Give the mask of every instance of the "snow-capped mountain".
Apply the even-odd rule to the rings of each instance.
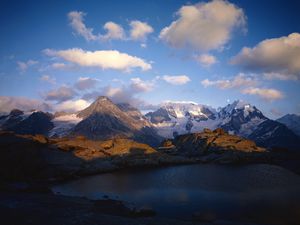
[[[268,119],[262,114],[262,112],[255,107],[246,102],[239,100],[240,101],[235,101],[231,104],[229,104],[223,108],[221,108],[216,117],[220,122],[217,126],[222,128],[227,131],[231,133],[246,137],[247,137],[256,129],[259,124],[263,122]]]
[[[148,119],[157,129],[159,134],[164,137],[172,138],[174,134],[181,134],[199,131],[204,129],[206,127],[211,127],[211,125],[215,119],[215,110],[207,106],[191,102],[164,102],[159,109],[153,112],[150,112],[145,115]]]
[[[205,128],[215,129],[216,128],[221,127],[231,133],[243,136],[247,136],[262,122],[267,119],[256,107],[242,101],[236,101],[218,110],[216,110],[207,106],[190,102],[191,103],[169,102],[165,103],[156,111],[148,113],[145,115],[154,125],[158,130],[158,133],[163,136],[168,138],[172,138],[174,134],[181,134],[197,132],[201,131]]]
[[[300,115],[292,114],[288,114],[276,120],[277,121],[285,125],[290,129],[296,134],[299,136],[300,136]]]

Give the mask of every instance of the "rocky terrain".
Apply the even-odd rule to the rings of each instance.
[[[44,180],[51,181],[68,179],[80,176],[114,170],[126,167],[142,166],[154,166],[175,163],[186,163],[193,161],[182,157],[174,157],[160,152],[145,144],[139,143],[129,139],[117,139],[102,141],[89,140],[82,136],[78,136],[73,138],[53,138],[49,139],[42,135],[19,135],[12,132],[0,132],[0,173],[2,178],[10,180]]]
[[[173,140],[165,140],[162,144],[161,151],[166,152],[173,155],[180,155],[188,157],[196,157],[202,162],[234,163],[248,162],[255,161],[268,161],[269,153],[265,148],[260,147],[256,146],[255,142],[244,138],[229,134],[222,129],[220,128],[213,131],[206,129],[203,132],[190,134],[180,135],[176,136]]]

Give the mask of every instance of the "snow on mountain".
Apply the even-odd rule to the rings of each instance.
[[[72,114],[66,114],[55,117],[52,121],[54,125],[54,128],[49,132],[49,136],[52,137],[62,137],[68,135],[71,131],[82,119],[83,118],[78,117],[76,113]]]
[[[172,102],[168,102],[162,103],[160,108],[154,112],[150,112],[145,115],[149,120],[158,130],[158,134],[164,137],[171,138],[176,134],[181,134],[203,130],[204,128],[214,126],[215,114],[215,110],[207,106],[199,104],[192,102]]]
[[[262,112],[255,107],[246,102],[238,100],[220,109],[217,117],[220,121],[219,127],[221,127],[231,133],[246,137],[252,133],[260,123],[264,122],[267,118],[262,114]]]
[[[247,137],[261,123],[267,119],[255,106],[253,106],[246,102],[239,100],[217,110],[207,106],[191,102],[167,102],[161,105],[159,109],[153,112],[148,113],[145,115],[154,125],[157,128],[160,135],[167,138],[171,138],[177,134],[192,133],[201,131],[205,128],[213,129],[221,127],[231,133]]]

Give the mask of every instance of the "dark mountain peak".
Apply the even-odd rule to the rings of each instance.
[[[24,114],[24,112],[18,109],[15,109],[11,110],[12,111],[8,114],[11,116],[19,116]]]
[[[299,149],[300,144],[300,137],[298,136],[291,130],[285,125],[279,122],[268,119],[263,122],[259,124],[257,128],[249,137],[249,138],[253,140],[259,145],[264,147],[277,148],[284,148],[292,150],[296,150]]]
[[[276,120],[277,121],[285,125],[290,129],[296,134],[299,136],[300,136],[300,115],[292,114],[287,114],[282,117]]]
[[[30,115],[28,117],[13,121],[9,121],[7,122],[9,126],[5,126],[6,124],[2,125],[5,129],[4,130],[14,131],[15,133],[22,134],[33,134],[31,135],[40,134],[47,135],[49,131],[53,128],[53,124],[51,121],[53,117],[53,115],[49,113],[45,113],[41,111],[37,111],[35,112],[34,112]]]

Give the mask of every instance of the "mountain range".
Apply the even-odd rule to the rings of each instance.
[[[259,146],[273,148],[283,148],[296,149],[300,144],[299,129],[300,120],[298,115],[287,115],[275,121],[268,118],[258,109],[250,104],[240,100],[221,108],[215,109],[211,107],[191,102],[168,102],[162,103],[158,109],[148,113],[144,116],[140,111],[127,103],[115,104],[108,98],[104,96],[100,96],[88,107],[78,112],[74,113],[58,112],[54,114],[38,111],[24,112],[17,109],[13,110],[8,114],[0,117],[0,129],[3,130],[13,131],[20,134],[42,134],[51,137],[78,136],[84,136],[93,140],[102,140],[118,138],[126,138],[156,146],[165,138],[172,138],[183,134],[199,132],[206,128],[212,129],[221,128],[229,133],[251,139],[256,142]]]

